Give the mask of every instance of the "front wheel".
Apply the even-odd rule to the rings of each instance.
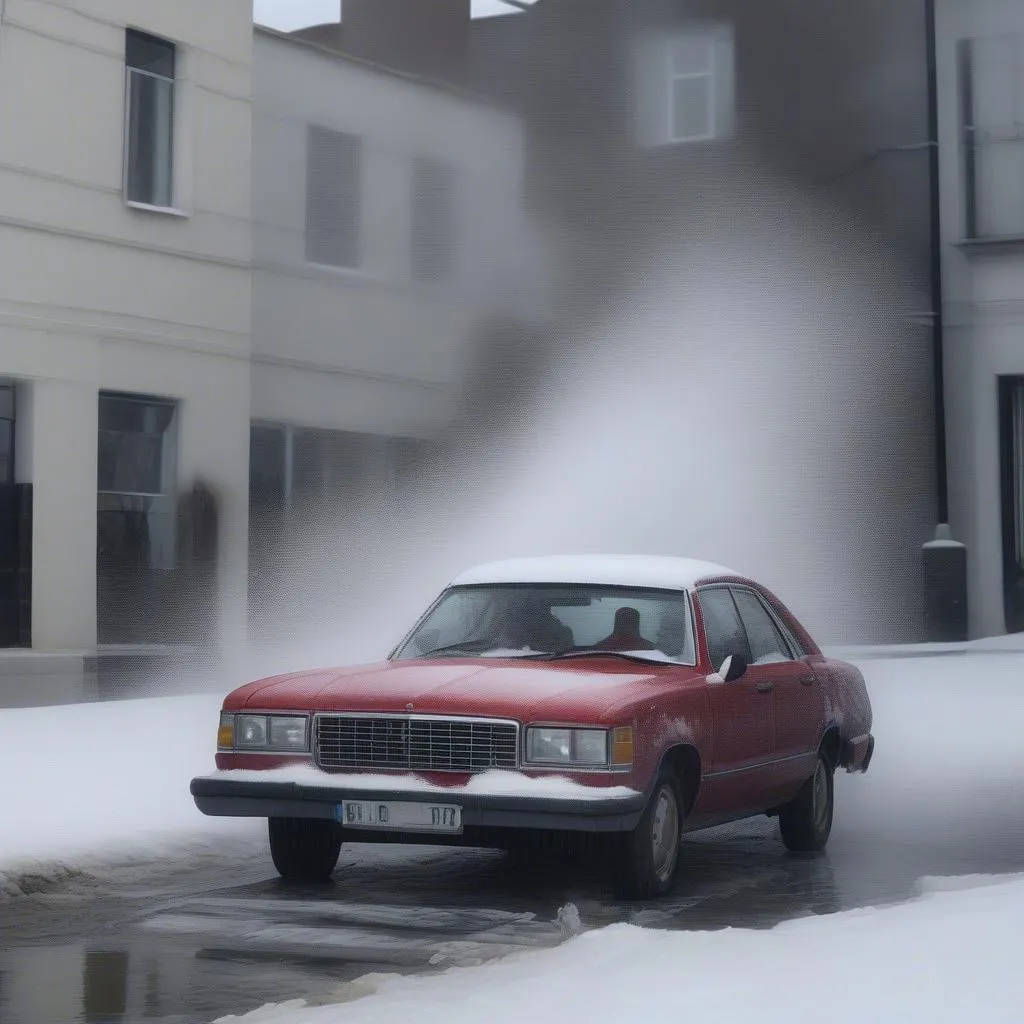
[[[618,895],[627,899],[644,899],[667,894],[672,889],[678,865],[683,821],[682,804],[678,782],[672,775],[666,773],[659,776],[650,800],[636,829],[617,838],[618,847],[616,861],[616,887]]]
[[[336,867],[342,843],[341,829],[334,821],[322,819],[282,818],[269,818],[268,825],[270,846],[273,862],[280,875],[288,881],[319,882],[328,880]]]
[[[793,852],[811,853],[820,851],[825,847],[831,832],[834,810],[834,770],[824,754],[819,753],[815,771],[794,799],[781,810],[779,817],[782,839],[787,849]]]

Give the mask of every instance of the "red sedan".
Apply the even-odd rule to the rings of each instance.
[[[833,775],[839,769],[866,772],[873,752],[872,712],[863,677],[854,666],[828,659],[792,614],[764,587],[722,567],[684,559],[624,556],[518,559],[475,568],[450,583],[385,663],[301,672],[248,683],[226,697],[220,723],[215,773],[192,780],[191,793],[205,814],[267,817],[274,865],[286,879],[325,880],[334,871],[342,842],[446,843],[511,849],[529,835],[588,833],[607,845],[621,894],[643,899],[672,889],[683,833],[755,815],[777,816],[787,849],[818,852],[828,842],[833,816]]]

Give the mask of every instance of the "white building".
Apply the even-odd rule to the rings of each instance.
[[[968,549],[970,629],[973,637],[1024,630],[1024,277],[1024,5],[1017,0],[937,0],[937,18],[941,172],[947,416],[949,455],[951,527]]]
[[[450,417],[461,380],[488,317],[527,318],[540,314],[540,262],[521,207],[525,149],[521,121],[451,90],[261,27],[255,35],[253,113],[253,445],[256,583],[251,592],[254,605],[273,592],[281,567],[272,539],[283,515],[303,525],[319,500],[328,500],[332,516],[343,518],[370,487],[397,491],[421,441],[435,436]],[[267,612],[283,628],[279,606]]]
[[[537,267],[519,206],[523,155],[519,122],[450,92],[264,30],[253,33],[250,1],[4,0],[0,24],[0,704],[72,699],[95,692],[94,658],[116,646],[180,643],[183,605],[195,604],[180,572],[182,541],[193,539],[179,499],[200,481],[218,497],[215,600],[199,607],[214,648],[228,649],[246,636],[250,490],[256,510],[337,495],[360,474],[380,480],[382,460],[394,468],[450,416],[462,368],[482,319],[537,305],[523,268]]]
[[[6,385],[1,403],[13,416],[15,442],[4,454],[5,483],[31,484],[31,534],[5,521],[7,642],[30,639],[32,651],[0,658],[0,698],[34,703],[83,692],[84,657],[96,651],[97,637],[121,640],[119,617],[135,608],[144,617],[163,603],[159,577],[173,562],[174,490],[198,477],[214,481],[222,500],[220,632],[237,635],[243,629],[247,530],[251,286],[250,155],[251,0],[189,0],[145,5],[123,0],[5,0],[0,31],[0,373]],[[16,625],[12,627],[12,571],[23,587]],[[107,567],[133,562],[135,573],[107,572]],[[97,589],[115,597],[98,603]]]

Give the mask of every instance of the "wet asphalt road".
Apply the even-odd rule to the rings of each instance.
[[[624,921],[650,927],[684,929],[768,927],[795,917],[898,902],[914,896],[916,879],[928,875],[1024,873],[1024,788],[1011,783],[952,805],[893,800],[881,814],[865,777],[837,778],[837,818],[827,855],[806,859],[785,854],[774,821],[759,819],[688,837],[675,895],[646,905],[617,905],[600,875],[561,868],[541,878],[523,876],[500,853],[389,847],[345,847],[332,884],[303,890],[277,880],[265,849],[234,859],[209,857],[170,876],[158,866],[110,881],[76,877],[0,907],[0,1020],[7,1024],[206,1023],[222,1015],[243,1013],[269,1002],[300,998],[316,1003],[358,997],[365,975],[429,971],[476,963],[508,952],[557,944],[572,930],[560,908],[574,904],[584,929]]]

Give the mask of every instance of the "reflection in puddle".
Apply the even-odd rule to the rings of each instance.
[[[207,958],[186,947],[142,948],[130,951],[63,946],[13,949],[0,954],[0,1019],[6,1024],[156,1024],[201,1024],[223,1015],[251,1010],[265,1003],[279,1001],[283,992],[308,998],[328,997],[339,983],[338,964],[321,971],[301,963],[288,964],[266,960],[256,970],[243,961],[226,958]],[[367,967],[352,965],[352,977],[367,973]]]
[[[223,896],[181,901],[120,930],[120,948],[96,942],[71,946],[36,945],[0,951],[0,1019],[5,1024],[185,1024],[200,1024],[228,1014],[241,1014],[264,1004],[301,998],[312,1004],[337,1000],[340,990],[353,999],[359,987],[351,984],[372,974],[423,971],[478,964],[522,949],[556,945],[564,938],[555,923],[536,921],[534,914],[486,910],[368,906],[329,899],[320,901]]]
[[[83,979],[83,1014],[86,1024],[111,1024],[123,1020],[127,1006],[128,968],[128,955],[123,952],[97,951],[90,950],[85,952]]]

